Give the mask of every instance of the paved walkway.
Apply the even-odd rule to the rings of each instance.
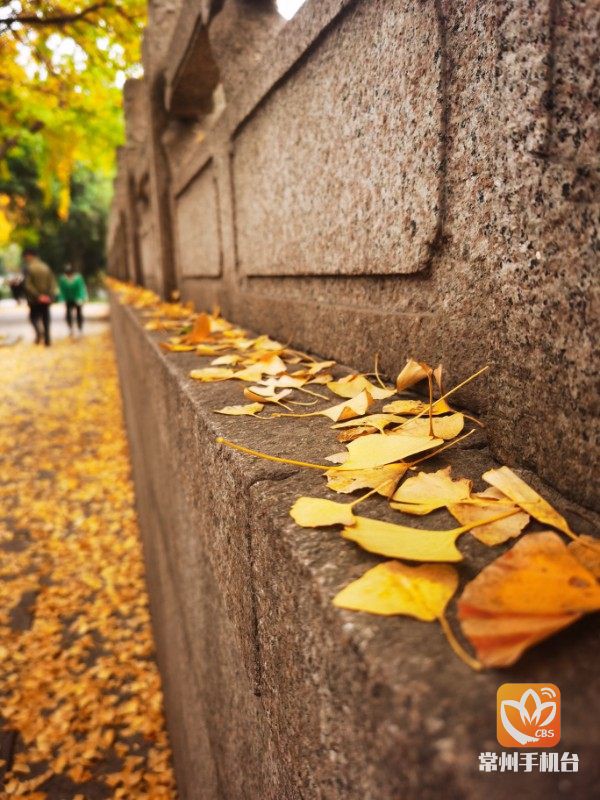
[[[74,342],[59,338],[50,349],[23,343],[0,349],[1,398],[0,421],[0,798],[25,797],[29,800],[93,800],[112,797],[130,800],[173,800],[175,795],[163,715],[160,680],[155,664],[142,561],[111,340],[106,332]],[[0,330],[6,330],[4,309],[0,309]],[[23,320],[11,323],[19,331]]]
[[[0,347],[3,342],[19,340],[26,342],[32,342],[34,338],[34,333],[28,317],[29,311],[27,304],[23,301],[19,304],[12,300],[0,300]],[[100,302],[85,303],[84,310],[84,331],[86,335],[97,334],[107,329],[109,313],[108,304]],[[54,342],[69,337],[69,331],[65,319],[65,303],[56,303],[51,306],[51,337]]]

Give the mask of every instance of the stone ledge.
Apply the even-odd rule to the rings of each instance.
[[[529,652],[512,669],[474,674],[451,653],[438,627],[404,618],[387,619],[337,610],[329,602],[336,591],[378,560],[329,531],[299,529],[287,515],[292,502],[301,494],[329,495],[320,474],[253,459],[223,448],[214,441],[220,435],[268,452],[317,461],[336,449],[335,437],[324,437],[324,419],[265,422],[216,416],[213,409],[240,402],[239,385],[195,383],[188,378],[189,369],[209,362],[193,354],[167,354],[160,349],[161,334],[147,334],[134,310],[113,303],[113,322],[146,559],[154,625],[181,796],[187,800],[324,798],[368,800],[455,798],[504,798],[515,791],[520,798],[594,797],[599,776],[597,731],[588,724],[598,706],[594,683],[600,638],[596,618],[590,617]],[[581,771],[578,775],[479,774],[477,756],[483,750],[501,751],[495,740],[495,694],[501,682],[556,682],[563,695],[563,731],[560,749],[580,754]],[[464,447],[447,458],[458,474],[475,478],[495,463],[481,440],[477,447]],[[577,531],[588,532],[590,523],[534,477],[520,472],[564,513]],[[464,579],[491,554],[466,536],[460,545],[470,558],[460,571]],[[364,513],[386,517],[386,505],[375,501]],[[446,517],[427,517],[427,526],[447,527]]]

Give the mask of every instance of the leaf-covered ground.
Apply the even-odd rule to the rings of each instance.
[[[112,346],[107,334],[76,342],[62,341],[48,349],[25,345],[0,349],[2,399],[0,410],[0,720],[0,796],[42,800],[92,800],[109,797],[142,800],[170,800],[176,797],[162,706],[160,679],[155,662],[143,566]]]

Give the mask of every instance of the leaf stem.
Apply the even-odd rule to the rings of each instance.
[[[281,463],[308,468],[316,469],[323,472],[329,470],[331,466],[324,466],[309,462],[305,462],[274,456],[234,443],[219,436],[216,438],[216,442],[250,455],[274,462]]]
[[[469,654],[460,643],[456,637],[445,615],[441,614],[438,618],[443,631],[450,646],[454,652],[467,666],[476,671],[480,671],[483,669],[483,665]]]

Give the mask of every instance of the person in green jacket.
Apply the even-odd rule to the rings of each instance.
[[[65,268],[65,273],[59,277],[59,299],[64,301],[66,306],[66,320],[71,336],[73,336],[73,311],[76,311],[77,330],[81,335],[83,327],[83,304],[88,298],[86,286],[83,277],[79,272],[75,272],[71,264],[67,264]]]
[[[24,289],[30,311],[30,320],[36,335],[35,343],[40,344],[43,338],[46,346],[50,346],[50,307],[55,297],[57,289],[54,274],[48,265],[39,259],[35,250],[31,248],[24,249],[23,257],[25,262],[24,275]]]

